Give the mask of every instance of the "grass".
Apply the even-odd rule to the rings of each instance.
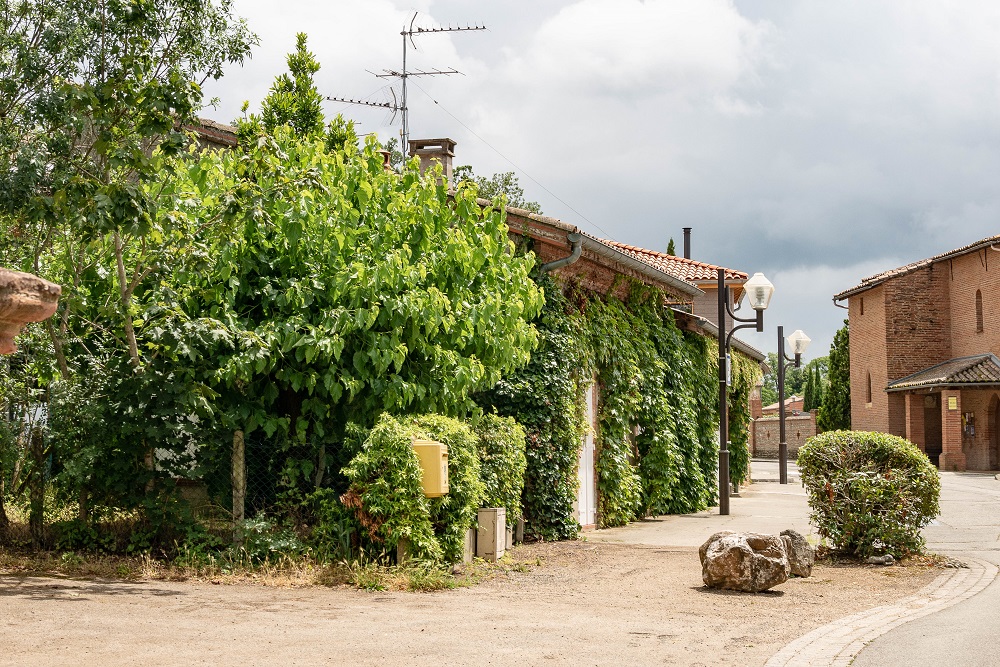
[[[332,563],[323,563],[307,556],[278,555],[259,562],[218,557],[208,558],[181,549],[180,556],[172,561],[157,559],[148,555],[120,556],[71,551],[34,553],[0,547],[0,574],[95,579],[185,581],[208,582],[216,584],[244,584],[284,587],[321,586],[352,586],[363,590],[429,592],[472,586],[494,579],[528,572],[543,562],[537,558],[518,558],[516,547],[495,564],[475,558],[474,563],[446,566],[417,562],[394,566],[359,561]]]

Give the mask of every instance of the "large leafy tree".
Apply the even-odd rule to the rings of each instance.
[[[451,195],[434,175],[422,176],[412,163],[400,174],[385,170],[374,137],[360,151],[351,125],[339,117],[327,126],[322,114],[313,78],[319,67],[300,34],[295,52],[288,57],[289,73],[278,77],[259,114],[238,121],[243,148],[229,153],[205,153],[186,171],[176,170],[161,216],[185,221],[188,229],[201,230],[207,261],[179,261],[177,294],[157,299],[161,303],[180,303],[183,307],[161,314],[163,357],[195,369],[211,385],[224,421],[249,432],[259,429],[285,454],[284,482],[293,487],[320,484],[349,422],[371,425],[379,413],[438,412],[457,415],[472,406],[469,393],[492,386],[506,372],[526,363],[537,338],[530,322],[541,308],[542,292],[528,277],[532,260],[514,255],[502,210],[480,208],[470,187]]]
[[[851,429],[850,366],[849,341],[849,323],[846,319],[843,327],[837,331],[830,349],[829,360],[829,385],[821,405],[818,416],[818,426],[823,430]]]
[[[85,317],[124,344],[132,368],[142,364],[133,318],[136,292],[145,278],[169,262],[173,245],[163,241],[172,234],[152,215],[159,189],[145,186],[159,179],[161,165],[150,158],[155,149],[165,154],[177,153],[187,141],[183,126],[193,121],[202,102],[201,85],[207,78],[219,78],[226,63],[243,61],[255,39],[244,23],[233,16],[229,0],[88,0],[66,3],[49,0],[3,0],[0,21],[6,29],[0,39],[0,67],[5,70],[0,96],[3,137],[0,141],[0,208],[5,214],[4,226],[22,241],[21,262],[66,284],[64,304],[70,309],[100,308]],[[59,331],[49,328],[64,378],[70,373],[65,344],[74,337],[69,317],[63,317]],[[96,300],[88,299],[86,273],[93,268],[105,284]]]
[[[187,127],[194,123],[202,102],[201,83],[221,75],[224,65],[245,60],[256,38],[232,12],[230,0],[82,0],[74,3],[51,0],[0,0],[0,238],[1,262],[41,274],[64,285],[59,315],[45,323],[56,370],[39,363],[30,368],[33,384],[44,387],[53,374],[61,379],[43,396],[49,403],[49,448],[59,480],[68,480],[85,518],[89,495],[133,504],[154,487],[146,484],[158,475],[152,453],[169,437],[182,452],[198,415],[191,405],[206,398],[189,392],[189,386],[155,370],[163,361],[144,315],[155,287],[169,283],[171,271],[178,263],[201,255],[192,232],[163,205],[171,170],[185,170]]]

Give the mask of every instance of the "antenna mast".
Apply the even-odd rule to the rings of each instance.
[[[430,28],[413,28],[418,13],[415,11],[408,28],[404,27],[400,34],[403,42],[402,59],[402,70],[383,69],[383,73],[373,75],[380,78],[396,78],[401,80],[401,96],[398,104],[393,93],[393,103],[377,103],[338,97],[327,97],[326,100],[390,109],[393,113],[393,121],[397,112],[401,112],[401,151],[408,151],[409,129],[408,90],[407,81],[409,77],[463,74],[456,69],[410,70],[407,66],[408,41],[415,51],[416,44],[413,37],[433,33],[459,32],[485,30],[486,25],[456,26],[441,26]]]

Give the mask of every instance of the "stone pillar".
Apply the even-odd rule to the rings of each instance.
[[[964,471],[966,467],[966,457],[962,447],[961,402],[961,390],[945,389],[941,393],[942,429],[942,452],[939,466],[940,470],[955,471]]]
[[[925,440],[924,415],[924,395],[909,393],[905,395],[906,416],[905,418],[906,424],[906,431],[905,435],[906,439],[918,446],[920,450],[926,453]]]

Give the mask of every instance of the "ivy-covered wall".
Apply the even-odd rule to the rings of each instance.
[[[574,536],[579,528],[573,513],[581,439],[588,429],[582,400],[587,386],[595,380],[599,385],[597,473],[600,526],[622,525],[643,516],[699,511],[717,501],[718,425],[717,343],[711,338],[679,330],[661,292],[637,282],[613,286],[609,294],[628,293],[624,299],[591,293],[572,285],[561,285],[547,278],[542,280],[547,302],[537,323],[541,343],[527,367],[478,398],[480,404],[516,418],[528,432],[528,464],[523,501],[529,536],[552,540]],[[755,361],[737,353],[733,355],[733,383],[730,389],[731,480],[741,484],[749,474],[748,397],[760,371]]]

